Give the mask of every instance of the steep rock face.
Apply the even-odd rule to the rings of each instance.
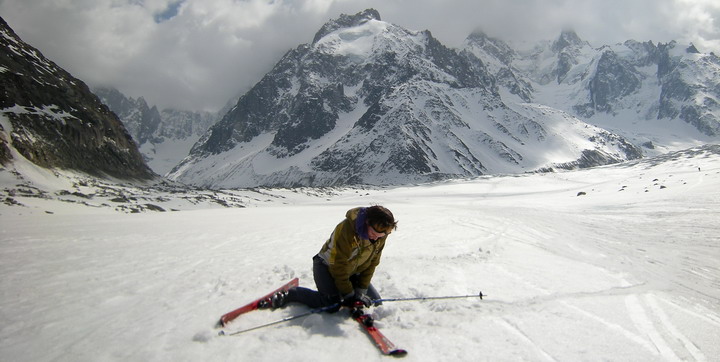
[[[217,115],[209,112],[201,112],[166,109],[158,111],[156,106],[149,106],[143,97],[136,98],[128,97],[116,89],[112,88],[97,88],[93,91],[113,112],[117,114],[137,144],[145,160],[154,171],[162,175],[166,174],[188,154],[192,146],[207,130],[217,119]]]
[[[659,48],[661,60],[665,66],[663,74],[658,73],[661,83],[661,90],[658,115],[658,119],[669,118],[679,118],[692,125],[705,134],[711,136],[720,136],[720,85],[720,58],[713,54],[700,54],[693,46],[687,49],[685,55],[674,50],[675,44],[671,44]]]
[[[640,90],[643,75],[636,71],[633,66],[626,61],[620,58],[616,53],[609,49],[602,51],[600,55],[595,61],[592,76],[588,78],[587,87],[589,102],[585,104],[576,105],[575,109],[580,115],[588,117],[592,116],[596,112],[612,113],[615,104],[626,97]]]
[[[577,74],[572,74],[571,71],[576,65],[585,63],[588,51],[592,49],[588,43],[581,40],[575,32],[570,30],[564,30],[561,34],[555,41],[542,43],[536,46],[530,50],[518,55],[515,65],[530,78],[540,85],[547,85],[551,83],[561,84],[568,81],[573,82],[577,80]]]
[[[579,50],[588,45],[587,43],[582,41],[578,35],[573,30],[564,30],[556,41],[551,46],[552,51],[558,54],[557,60],[557,66],[554,72],[550,74],[556,77],[557,83],[562,83],[567,74],[574,65],[577,64],[577,59],[579,54]]]
[[[161,124],[161,118],[160,113],[155,106],[150,107],[143,97],[136,99],[128,98],[117,90],[113,88],[97,88],[92,90],[100,99],[105,104],[120,118],[126,128],[138,145],[151,141],[154,134]]]
[[[662,120],[662,122],[647,123],[646,133],[650,134],[667,127],[667,121],[679,120],[691,125],[704,135],[712,138],[720,135],[720,96],[717,85],[720,81],[720,60],[713,54],[702,54],[692,45],[686,47],[680,46],[674,41],[667,44],[629,40],[622,44],[608,45],[595,49],[572,33],[564,32],[556,41],[539,45],[532,50],[516,56],[513,61],[520,74],[526,74],[537,84],[536,89],[543,93],[542,97],[535,96],[535,100],[572,113],[598,125],[628,123],[634,123],[638,120]],[[556,80],[557,85],[552,87],[547,86],[551,80]]]
[[[467,37],[463,45],[463,55],[469,53],[473,56],[479,59],[487,66],[488,72],[496,78],[499,86],[503,87],[522,101],[531,103],[534,90],[529,79],[523,73],[513,66],[513,62],[518,56],[517,52],[504,42],[500,40],[489,37],[484,33],[476,30]]]
[[[209,112],[190,111],[171,109],[166,108],[160,112],[161,120],[161,125],[154,134],[154,137],[159,138],[161,143],[163,139],[173,139],[177,140],[190,138],[199,139],[209,128],[213,124],[217,121],[217,114]]]
[[[0,96],[0,111],[3,119],[0,152],[4,164],[10,164],[14,148],[21,156],[42,167],[71,169],[99,176],[110,176],[125,179],[148,179],[155,176],[144,162],[136,146],[118,118],[91,93],[86,85],[44,57],[40,52],[23,42],[0,17],[0,82],[3,90]]]
[[[375,10],[368,10],[354,15],[345,15],[324,25],[309,44],[301,45],[290,51],[194,146],[190,155],[168,175],[183,182],[214,187],[265,186],[319,186],[361,183],[378,184],[399,184],[503,172],[520,172],[571,164],[580,165],[586,148],[608,156],[598,162],[616,162],[638,156],[639,151],[615,138],[599,136],[604,131],[585,124],[563,112],[534,105],[505,104],[500,90],[515,88],[518,99],[529,98],[530,85],[500,61],[491,66],[506,70],[507,76],[499,80],[489,66],[471,51],[459,51],[447,48],[427,31],[415,32],[382,21]],[[496,43],[494,54],[512,56],[512,52]],[[537,152],[544,147],[557,148],[556,152]],[[480,44],[476,50],[483,52],[489,49]]]

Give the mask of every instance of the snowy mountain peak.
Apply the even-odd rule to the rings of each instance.
[[[588,42],[581,40],[577,34],[571,30],[564,30],[556,40],[551,42],[542,42],[531,49],[520,53],[514,64],[517,67],[529,78],[543,86],[553,83],[559,84],[565,82],[568,76],[573,76],[570,72],[576,65],[584,63],[593,55],[595,51]],[[581,74],[575,74],[576,79]]]
[[[489,58],[495,58],[503,64],[508,65],[511,63],[516,55],[515,51],[506,43],[498,39],[490,37],[485,33],[479,30],[476,30],[469,35],[465,40],[463,47],[464,49],[479,50],[485,53],[487,55],[483,55],[480,53],[475,53],[481,59],[485,61]]]
[[[585,46],[587,43],[582,40],[576,33],[573,29],[564,29],[561,33],[558,39],[555,40],[551,48],[553,51],[558,53],[562,51],[566,48],[571,47],[579,48]]]
[[[374,9],[367,9],[354,15],[341,14],[338,18],[330,21],[323,25],[315,35],[312,44],[316,43],[326,35],[339,29],[355,27],[364,23],[370,20],[374,20],[381,21],[380,15],[378,11]]]
[[[720,94],[716,86],[720,81],[720,72],[718,58],[712,54],[696,53],[696,48],[691,45],[680,46],[675,40],[668,43],[639,42],[631,39],[623,43],[594,48],[570,33],[564,33],[557,41],[536,47],[531,52],[519,53],[513,63],[520,71],[535,82],[533,97],[534,101],[566,111],[600,127],[625,135],[636,144],[643,144],[656,152],[654,145],[662,145],[661,150],[668,151],[691,146],[700,142],[716,142],[720,131]],[[563,49],[558,52],[553,49]]]
[[[692,54],[700,54],[700,52],[692,43],[686,48],[686,52]]]
[[[351,27],[345,27],[339,28],[325,34],[324,36],[313,43],[314,48],[324,53],[342,56],[353,57],[357,61],[364,61],[366,57],[370,56],[377,44],[376,38],[383,36],[387,33],[390,24],[377,20],[371,19]]]
[[[486,62],[470,51],[449,49],[427,31],[412,31],[380,20],[376,11],[367,11],[353,16],[343,16],[324,25],[313,43],[301,45],[290,51],[194,146],[189,156],[169,174],[171,178],[191,184],[215,187],[281,186],[319,186],[357,184],[400,184],[495,173],[513,173],[543,169],[584,167],[640,157],[639,151],[616,135],[587,125],[565,113],[545,107],[504,102],[499,87],[508,88],[522,104],[529,100],[529,85],[507,65],[504,72],[495,72],[503,61]],[[512,53],[500,40],[480,44],[476,50],[481,53],[492,48],[495,54]],[[553,147],[554,153],[538,152],[544,147]]]
[[[476,30],[466,38],[462,47],[463,52],[468,52],[481,61],[487,68],[489,73],[495,76],[497,84],[523,102],[531,102],[532,98],[533,88],[528,78],[512,64],[518,56],[518,53],[502,40],[490,37],[480,30]]]

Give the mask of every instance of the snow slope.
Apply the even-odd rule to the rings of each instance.
[[[297,275],[303,286],[312,287],[311,258],[349,207],[379,203],[389,206],[401,223],[389,240],[373,283],[386,298],[486,293],[486,299],[391,302],[373,310],[379,327],[393,342],[409,351],[407,361],[623,360],[642,361],[685,360],[720,361],[720,209],[720,147],[712,146],[619,165],[561,173],[489,177],[400,188],[267,190],[246,208],[194,207],[175,212],[118,213],[111,208],[93,207],[46,198],[14,196],[23,206],[0,205],[0,361],[278,361],[384,360],[358,326],[342,313],[314,316],[235,337],[218,337],[213,327],[219,316]],[[257,325],[308,310],[300,305],[281,310],[252,312],[227,326],[229,331]],[[0,171],[6,191],[12,177]],[[225,191],[240,196],[249,191]]]

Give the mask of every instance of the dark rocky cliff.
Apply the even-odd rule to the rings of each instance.
[[[149,179],[156,176],[145,163],[136,145],[116,115],[100,102],[85,84],[43,56],[38,50],[23,42],[0,17],[0,82],[2,89],[0,96],[0,111],[8,122],[3,122],[0,140],[0,160],[5,166],[14,161],[11,147],[19,154],[40,167],[76,170],[95,176],[108,176],[123,179]]]

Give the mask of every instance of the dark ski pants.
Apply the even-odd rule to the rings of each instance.
[[[317,255],[313,257],[313,273],[315,281],[317,287],[317,291],[302,287],[292,288],[288,293],[288,301],[304,304],[312,308],[319,308],[331,305],[340,302],[341,296],[335,284],[335,280],[330,273],[328,267],[320,256]],[[376,289],[371,284],[368,288],[367,295],[374,300],[380,299],[380,296]],[[350,277],[350,281],[356,286],[358,275],[354,275]]]

